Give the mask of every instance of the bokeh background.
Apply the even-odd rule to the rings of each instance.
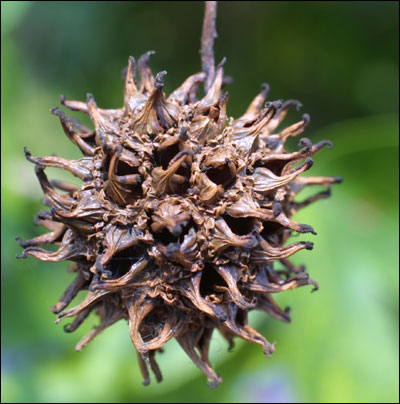
[[[313,225],[318,234],[313,252],[298,252],[294,261],[307,264],[311,277],[320,283],[320,291],[310,295],[311,287],[283,293],[279,301],[292,307],[292,324],[286,325],[257,313],[250,320],[270,341],[279,341],[272,359],[265,359],[260,347],[238,341],[234,353],[227,353],[227,345],[217,336],[212,343],[212,363],[225,381],[215,390],[208,390],[205,378],[172,340],[159,360],[165,382],[143,387],[126,323],[120,322],[104,332],[79,354],[74,352],[74,344],[97,323],[95,316],[73,334],[64,334],[62,324],[54,325],[55,316],[48,310],[72,280],[65,263],[47,265],[31,258],[17,261],[14,256],[21,250],[14,239],[18,235],[28,239],[43,232],[31,223],[41,206],[41,192],[31,164],[24,159],[23,146],[28,146],[34,155],[57,154],[64,157],[79,158],[79,153],[65,137],[57,119],[48,112],[63,92],[67,98],[85,100],[87,91],[93,93],[100,107],[111,108],[122,105],[121,71],[130,55],[138,57],[147,50],[156,50],[151,62],[154,72],[167,69],[166,92],[171,91],[189,75],[200,70],[199,52],[203,9],[202,2],[1,2],[1,124],[2,310],[2,355],[1,390],[2,402],[398,402],[398,36],[398,2],[221,2],[218,9],[216,59],[227,56],[226,73],[232,77],[228,115],[239,116],[265,81],[271,85],[270,99],[300,99],[312,119],[305,135],[316,141],[329,138],[335,146],[318,154],[310,174],[344,176],[344,183],[333,188],[333,197],[311,206],[295,218],[299,221]],[[48,168],[51,178],[63,178],[62,173]],[[287,121],[299,118],[292,112]]]

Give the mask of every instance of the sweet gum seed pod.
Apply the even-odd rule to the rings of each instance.
[[[245,113],[239,119],[227,118],[228,93],[223,92],[225,59],[215,68],[213,48],[216,9],[215,2],[207,2],[202,39],[202,71],[191,76],[167,97],[164,91],[165,70],[154,76],[149,64],[153,51],[147,52],[136,61],[132,56],[123,72],[124,88],[124,105],[118,109],[106,110],[98,107],[93,96],[88,94],[86,102],[68,100],[61,96],[61,104],[68,109],[88,114],[93,122],[93,128],[87,128],[55,106],[51,111],[60,121],[64,133],[82,152],[83,158],[74,160],[53,156],[35,157],[25,148],[26,158],[33,163],[49,209],[39,213],[35,221],[50,231],[28,241],[17,240],[24,249],[19,258],[30,256],[49,262],[68,260],[73,262],[74,280],[51,310],[57,315],[57,319],[72,318],[72,322],[64,327],[66,332],[74,332],[93,310],[100,317],[100,324],[77,344],[76,350],[80,350],[102,331],[119,320],[127,320],[145,384],[150,384],[149,367],[159,383],[162,379],[155,357],[168,340],[175,338],[187,354],[206,376],[210,387],[216,387],[222,380],[210,365],[208,354],[212,334],[217,329],[232,347],[235,336],[260,345],[267,358],[274,352],[276,346],[247,324],[250,310],[260,310],[281,321],[290,322],[289,308],[280,309],[272,294],[307,285],[319,288],[302,267],[295,267],[288,258],[298,251],[313,249],[313,243],[301,241],[287,243],[292,232],[317,234],[310,225],[298,223],[291,218],[300,209],[317,200],[330,196],[330,186],[341,181],[339,177],[302,177],[313,165],[312,157],[325,146],[332,147],[328,140],[313,145],[307,137],[300,140],[298,152],[285,151],[286,140],[303,133],[311,118],[306,114],[297,122],[277,131],[289,108],[302,106],[297,100],[266,101],[270,86],[264,83]],[[83,182],[80,188],[64,182],[49,181],[45,172],[46,167],[57,167],[68,171]],[[300,202],[294,198],[306,186],[323,185],[326,190]],[[85,300],[76,307],[67,308],[80,290],[88,291]],[[198,87],[203,81],[207,92],[198,100]],[[41,247],[52,244],[58,247],[55,252]]]

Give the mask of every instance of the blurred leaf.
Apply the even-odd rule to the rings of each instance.
[[[32,2],[30,1],[1,1],[1,32],[2,36],[6,34],[16,27],[27,12]]]

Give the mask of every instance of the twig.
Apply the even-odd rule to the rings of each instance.
[[[216,27],[216,21],[217,1],[205,1],[205,12],[204,16],[202,33],[201,46],[201,51],[202,69],[207,75],[204,83],[205,85],[205,90],[208,91],[214,79],[215,71],[215,65],[213,45],[214,45],[214,40],[217,36]]]

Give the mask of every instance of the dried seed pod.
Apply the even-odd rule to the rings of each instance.
[[[19,259],[31,255],[43,261],[69,260],[74,262],[75,279],[52,309],[58,316],[76,318],[64,330],[72,333],[93,310],[100,316],[100,324],[77,344],[76,349],[80,350],[100,332],[121,319],[128,320],[131,339],[136,349],[145,384],[149,383],[149,366],[158,381],[163,380],[154,356],[170,338],[176,338],[187,354],[207,377],[210,386],[215,386],[222,381],[210,365],[208,354],[212,331],[218,329],[231,346],[235,336],[260,345],[268,358],[276,347],[247,324],[248,311],[261,310],[281,321],[290,322],[289,309],[281,310],[270,294],[307,285],[318,285],[307,276],[304,267],[296,268],[287,259],[301,249],[313,249],[310,242],[285,243],[293,232],[316,234],[312,227],[291,220],[296,211],[312,202],[330,195],[329,187],[342,179],[335,177],[299,177],[312,166],[311,156],[330,143],[324,140],[313,146],[308,138],[302,138],[299,152],[286,152],[286,140],[303,132],[309,121],[309,115],[278,133],[273,132],[285,117],[288,107],[301,105],[296,100],[265,102],[269,89],[265,84],[242,117],[227,124],[226,108],[228,96],[222,93],[225,59],[215,70],[212,49],[215,28],[206,18],[213,18],[213,9],[207,9],[205,25],[212,31],[203,30],[203,72],[192,75],[167,98],[163,92],[165,71],[154,76],[149,65],[149,51],[139,59],[140,86],[136,81],[136,63],[132,56],[124,73],[124,107],[112,110],[99,109],[90,93],[86,102],[60,100],[65,107],[87,113],[93,122],[94,130],[84,127],[57,108],[52,109],[67,136],[82,152],[83,158],[75,161],[53,156],[36,158],[26,149],[26,158],[32,162],[50,210],[40,212],[37,221],[51,232],[27,241],[17,240],[24,249]],[[48,181],[45,167],[57,167],[68,171],[83,181],[81,189],[60,182]],[[299,203],[295,197],[305,186],[321,185],[329,188]],[[80,290],[88,290],[85,300],[74,308],[66,309]],[[206,86],[206,95],[196,102],[198,83],[204,81]],[[59,250],[52,252],[38,246],[56,244]],[[280,262],[283,269],[273,269]]]

